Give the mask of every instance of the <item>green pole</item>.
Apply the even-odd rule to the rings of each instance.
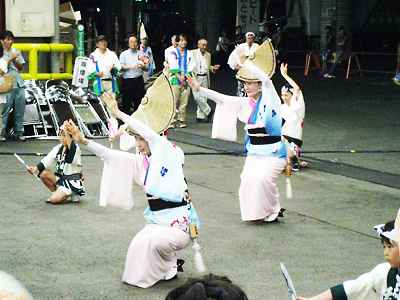
[[[85,56],[84,45],[84,26],[81,24],[80,23],[77,27],[76,42],[77,56]]]

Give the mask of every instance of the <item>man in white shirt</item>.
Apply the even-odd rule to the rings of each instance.
[[[106,37],[104,35],[100,35],[96,37],[96,50],[91,53],[89,57],[92,59],[93,63],[91,67],[91,73],[96,71],[96,74],[101,80],[102,87],[103,91],[112,91],[112,79],[111,70],[114,68],[119,71],[121,69],[121,65],[115,52],[110,50],[107,48],[108,44]]]
[[[192,50],[193,55],[195,63],[194,73],[201,87],[210,88],[210,71],[214,73],[219,69],[219,65],[211,66],[211,54],[206,50],[208,44],[207,39],[203,38],[198,40],[198,49]],[[197,109],[196,118],[197,122],[204,123],[210,122],[211,115],[211,109],[207,102],[207,98],[197,92],[193,91],[193,95],[195,100],[197,104]]]
[[[240,62],[240,58],[239,57],[244,53],[246,58],[253,56],[255,51],[258,47],[260,45],[254,42],[255,36],[256,35],[252,32],[247,32],[245,35],[246,39],[245,43],[240,44],[233,50],[228,59],[228,64],[231,68],[232,69],[236,71],[239,69]],[[245,94],[243,84],[241,81],[238,81],[238,96],[245,96]]]
[[[138,41],[137,36],[131,35],[128,40],[129,49],[123,51],[120,55],[120,62],[123,72],[122,91],[122,111],[129,115],[133,104],[133,111],[136,111],[140,104],[141,100],[145,94],[144,84],[143,71],[147,69],[149,61],[142,55],[138,49]]]
[[[187,38],[183,33],[179,37],[178,47],[168,53],[167,54],[167,63],[171,87],[174,94],[177,112],[171,125],[171,127],[176,127],[183,128],[187,127],[186,120],[186,109],[188,102],[190,91],[187,81],[188,76],[192,74],[195,67],[195,62],[192,53],[187,48]]]
[[[173,53],[178,46],[178,40],[179,42],[177,35],[173,35],[171,38],[171,46],[165,49],[164,52],[164,61],[167,62],[168,62],[168,56],[171,54],[171,50]]]

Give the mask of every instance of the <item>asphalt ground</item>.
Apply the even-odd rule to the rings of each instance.
[[[382,247],[373,230],[373,226],[393,219],[399,206],[399,165],[398,161],[399,123],[397,116],[400,111],[398,94],[400,90],[383,79],[379,81],[370,78],[336,79],[332,81],[298,77],[306,96],[307,114],[304,135],[304,154],[311,163],[310,168],[295,174],[292,179],[294,199],[285,199],[284,177],[279,178],[282,206],[288,209],[285,216],[279,224],[251,225],[240,221],[238,197],[239,176],[244,160],[240,153],[241,145],[210,140],[210,124],[196,124],[192,104],[188,129],[171,131],[169,139],[176,140],[186,153],[185,172],[194,201],[203,223],[200,239],[204,259],[209,271],[221,275],[226,275],[243,288],[251,299],[287,299],[286,289],[279,268],[280,260],[285,263],[293,279],[299,294],[310,296],[348,278],[352,278],[371,269],[383,260]],[[131,211],[98,207],[98,193],[102,167],[100,160],[84,151],[83,160],[87,195],[82,203],[55,206],[44,203],[49,193],[29,175],[11,154],[15,153],[47,153],[56,142],[35,140],[23,143],[9,142],[0,144],[0,204],[0,269],[14,275],[24,283],[36,299],[163,299],[169,290],[195,275],[191,248],[183,252],[186,261],[185,270],[177,280],[160,283],[150,289],[133,288],[120,282],[127,248],[131,239],[145,225],[142,213],[146,205],[144,195],[138,187],[134,188],[135,206]],[[35,155],[22,155],[31,165],[41,158]],[[222,83],[229,84],[227,79],[222,76]],[[383,182],[374,183],[376,177]]]

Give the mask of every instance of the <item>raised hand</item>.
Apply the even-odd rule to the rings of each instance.
[[[64,126],[66,131],[72,138],[75,142],[86,144],[87,142],[86,138],[84,136],[81,132],[79,128],[74,123],[72,120],[67,120],[69,121],[65,121],[63,125]]]
[[[200,83],[193,77],[189,77],[188,75],[187,80],[187,81],[189,85],[192,89],[193,91],[198,92],[200,89]]]
[[[114,95],[106,92],[102,94],[101,99],[106,105],[114,117],[117,117],[119,110],[117,102]]]
[[[287,63],[285,64],[286,63],[282,63],[280,66],[280,71],[282,76],[286,76],[288,74],[287,72],[288,70]]]

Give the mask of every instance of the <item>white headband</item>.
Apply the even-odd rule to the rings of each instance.
[[[385,224],[377,224],[379,225],[375,225],[374,228],[379,236],[383,236],[387,238],[392,241],[396,242],[397,231],[398,230],[394,229],[390,231],[384,231],[384,228]]]
[[[255,37],[255,34],[252,32],[247,32],[245,35],[246,39],[247,38],[251,36]]]

